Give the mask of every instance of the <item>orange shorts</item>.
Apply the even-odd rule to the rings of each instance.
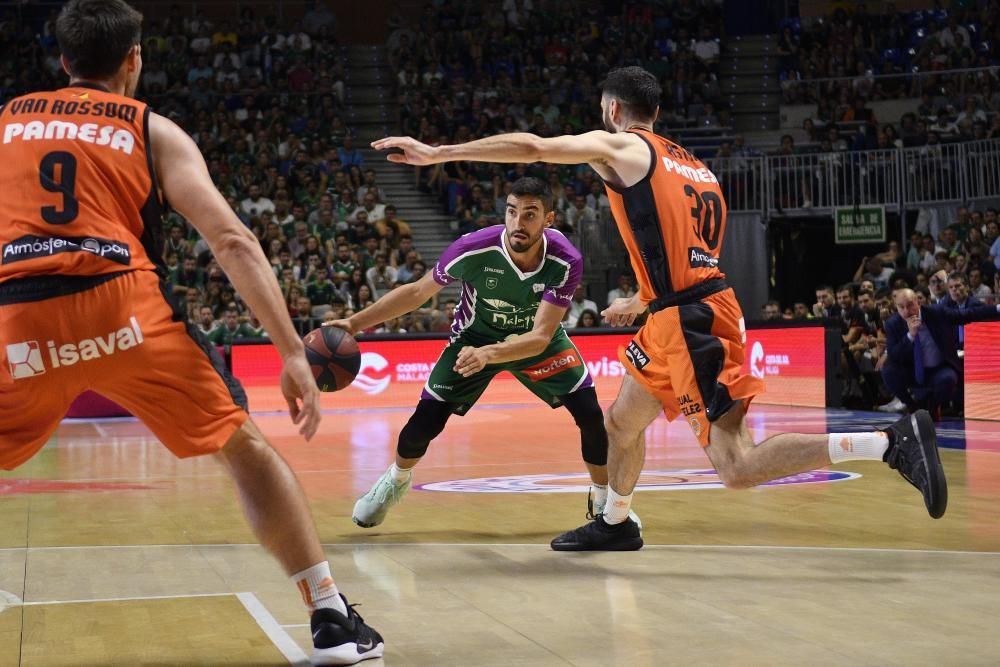
[[[90,389],[120,404],[147,425],[159,440],[178,458],[217,452],[247,419],[245,392],[228,371],[214,347],[168,303],[157,276],[151,271],[131,271],[80,292],[33,301],[0,305],[0,468],[13,469],[31,458],[48,440],[77,396]]]
[[[685,417],[703,447],[709,444],[711,424],[725,413],[740,399],[747,409],[754,396],[764,391],[764,383],[760,379],[741,373],[744,356],[745,331],[742,312],[732,290],[726,289],[694,303],[664,309],[651,315],[628,346],[620,351],[621,361],[632,377],[663,404],[666,417],[671,421],[681,415]]]

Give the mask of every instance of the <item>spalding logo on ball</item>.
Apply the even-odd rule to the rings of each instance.
[[[343,389],[351,384],[360,370],[361,356],[358,345],[354,338],[343,330],[332,326],[324,326],[309,332],[304,338],[306,357],[311,368],[318,387],[321,391],[330,392]]]

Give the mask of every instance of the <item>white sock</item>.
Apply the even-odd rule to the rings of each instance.
[[[346,615],[347,610],[332,577],[328,561],[323,561],[291,577],[301,594],[306,605],[310,612],[322,608],[332,608]]]
[[[623,495],[619,495],[614,489],[608,486],[608,496],[603,517],[605,522],[612,525],[622,523],[628,517],[633,494]]]
[[[592,504],[595,509],[605,507],[606,505],[608,494],[608,486],[592,483],[590,489]]]
[[[399,468],[395,462],[389,468],[390,474],[396,484],[400,484],[405,482],[410,479],[412,473],[412,469],[405,469]]]
[[[854,460],[877,460],[881,461],[889,445],[888,437],[883,431],[861,433],[831,433],[828,437],[829,455],[832,463]]]

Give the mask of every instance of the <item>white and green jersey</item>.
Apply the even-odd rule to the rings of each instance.
[[[456,309],[452,332],[452,341],[460,336],[477,345],[503,341],[509,336],[530,331],[540,302],[544,300],[558,306],[568,307],[582,276],[583,267],[582,256],[562,233],[548,228],[543,233],[543,259],[535,271],[523,272],[514,264],[503,242],[505,227],[497,224],[463,236],[450,245],[442,254],[433,271],[433,279],[443,286],[458,280],[462,281],[462,298]]]

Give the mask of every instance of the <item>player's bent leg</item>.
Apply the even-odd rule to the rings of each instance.
[[[646,391],[644,387],[630,375],[625,377],[617,398],[605,415],[605,422],[609,438],[609,481],[611,490],[619,495],[631,495],[638,480],[644,463],[645,453],[645,431],[649,424],[660,415],[664,408],[659,400]]]
[[[452,403],[423,398],[400,433],[397,445],[396,461],[375,483],[370,490],[356,501],[352,514],[352,521],[360,527],[370,528],[381,524],[391,507],[401,501],[408,491],[412,483],[412,469],[424,455],[430,442],[442,432],[456,405]]]
[[[365,659],[379,657],[384,653],[384,642],[379,633],[365,623],[336,587],[318,537],[306,500],[296,477],[282,457],[270,445],[251,420],[247,420],[231,437],[216,455],[228,468],[239,492],[246,516],[260,543],[272,553],[298,588],[311,615],[311,627],[314,645],[312,663],[319,665],[351,665]]]
[[[934,518],[942,517],[947,507],[947,484],[937,447],[933,420],[925,409],[904,417],[883,431],[852,433],[810,434],[778,434],[755,446],[746,425],[743,404],[737,403],[731,410],[713,422],[710,433],[710,443],[705,449],[721,480],[729,488],[744,489],[778,478],[837,463],[853,460],[882,460],[921,492],[929,514]]]
[[[559,397],[560,401],[572,415],[581,433],[581,452],[592,481],[587,500],[587,519],[594,520],[596,516],[605,512],[608,495],[608,479],[607,466],[608,438],[603,411],[600,406],[595,388],[590,387]],[[641,532],[642,524],[638,516],[633,510],[627,514],[639,527]]]
[[[610,483],[605,511],[599,514],[589,523],[556,537],[551,543],[551,549],[559,551],[574,551],[593,550],[622,551],[639,550],[643,545],[640,526],[631,516],[630,506],[632,494],[642,469],[645,452],[645,429],[662,411],[662,404],[630,376],[626,376],[618,397],[605,416],[605,424],[609,438],[608,466]]]
[[[595,388],[589,387],[559,397],[560,401],[573,417],[581,435],[581,449],[582,457],[595,484],[606,486],[608,482],[607,474],[608,436],[604,420],[604,413],[600,406]]]
[[[260,543],[277,558],[289,575],[302,571],[325,559],[306,500],[296,477],[282,457],[270,445],[253,422],[248,419],[233,435],[217,455],[226,465],[237,487],[246,516]]]
[[[735,402],[729,411],[712,421],[708,445],[704,449],[723,484],[730,489],[746,489],[777,478],[829,465],[828,435],[781,434],[768,439],[756,446],[745,420],[745,410],[741,402]]]
[[[592,519],[603,510],[606,503],[608,483],[607,466],[608,436],[604,422],[604,415],[597,398],[596,391],[592,386],[569,394],[559,396],[559,400],[571,415],[580,431],[582,457],[591,479],[591,486],[588,493],[587,518]]]

